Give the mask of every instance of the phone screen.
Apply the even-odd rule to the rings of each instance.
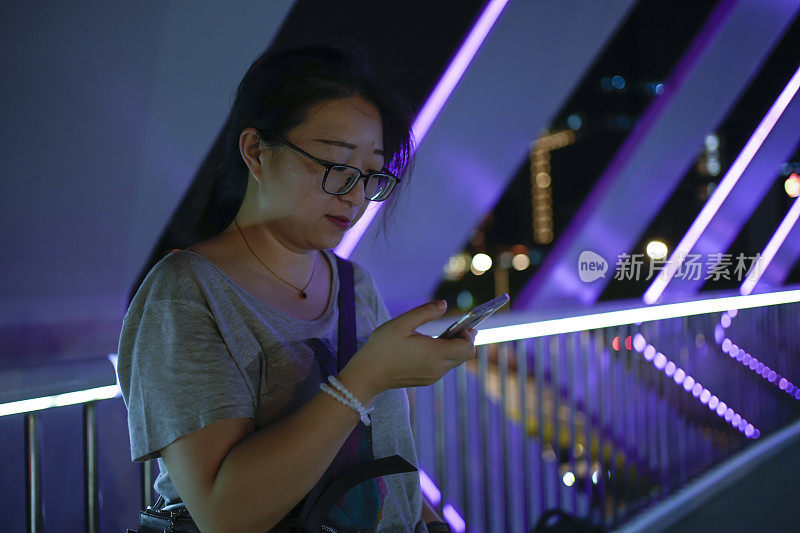
[[[453,338],[458,336],[463,330],[475,327],[484,320],[490,316],[508,302],[511,299],[507,293],[503,293],[502,295],[473,308],[448,327],[438,338]]]

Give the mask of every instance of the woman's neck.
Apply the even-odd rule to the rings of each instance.
[[[237,218],[225,232],[231,246],[232,250],[236,250],[236,254],[249,262],[254,261],[260,268],[262,263],[277,273],[282,277],[299,282],[305,283],[316,263],[322,259],[319,255],[317,250],[302,250],[282,241],[266,223],[256,224],[248,223]]]

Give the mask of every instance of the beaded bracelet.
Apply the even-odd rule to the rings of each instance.
[[[357,405],[361,405],[360,403],[347,388],[332,375],[328,377],[329,382],[332,384],[348,398]]]
[[[364,408],[360,401],[358,401],[350,391],[339,381],[331,374],[328,379],[330,383],[331,383],[340,391],[356,406],[358,411],[368,414],[372,413],[374,409],[374,405],[368,409]]]
[[[319,385],[321,389],[336,399],[340,402],[349,407],[355,408],[349,400],[338,393],[326,384],[323,383]]]
[[[348,399],[339,394],[325,383],[321,383],[319,387],[342,403],[352,408],[359,413],[362,422],[367,426],[369,426],[371,422],[368,415],[373,409],[367,410],[363,408],[363,406]]]
[[[353,396],[348,389],[339,383],[337,387],[341,386],[344,390],[348,397],[347,399],[337,392],[325,383],[321,383],[319,387],[345,405],[349,406],[359,413],[362,422],[365,426],[369,426],[371,422],[369,415],[374,410],[374,406],[369,409],[365,409],[361,403]]]

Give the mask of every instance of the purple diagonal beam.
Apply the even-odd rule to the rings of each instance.
[[[654,281],[645,293],[644,298],[647,303],[680,299],[696,294],[705,281],[705,275],[672,277],[679,265],[679,259],[689,253],[700,254],[702,264],[706,264],[711,254],[725,252],[772,185],[781,165],[794,151],[800,136],[800,67],[791,77],[713,193],[672,254],[675,258]]]
[[[421,143],[433,123],[450,96],[488,34],[507,4],[509,0],[490,0],[485,7],[478,20],[461,46],[414,121],[412,128],[412,138],[416,144],[415,149]],[[384,204],[377,202],[372,202],[368,207],[359,221],[347,232],[339,246],[334,251],[341,257],[348,258]]]
[[[368,226],[349,257],[371,271],[391,313],[403,312],[431,297],[442,278],[442,269],[449,257],[458,252],[500,197],[527,155],[531,141],[558,111],[634,4],[636,0],[564,0],[557,2],[534,2],[523,0],[508,3],[428,130],[416,153],[413,180],[389,225],[387,239],[378,233],[379,219]],[[553,53],[555,42],[559,53]]]
[[[790,273],[800,257],[800,223],[794,223],[766,269],[761,272],[761,276],[754,288],[752,292],[768,292],[780,287],[785,283]]]
[[[667,201],[694,160],[706,134],[718,125],[752,78],[800,8],[797,2],[751,0],[728,0],[720,3],[693,41],[665,85],[665,90],[643,115],[546,259],[543,265],[517,298],[516,308],[545,308],[594,304],[610,279],[609,275],[588,283],[582,282],[578,275],[577,262],[582,251],[591,250],[605,258],[613,269],[619,254],[629,253],[651,221]]]
[[[740,288],[740,293],[746,295],[751,293],[761,277],[763,272],[767,270],[778,251],[784,243],[787,236],[795,227],[800,216],[800,198],[797,198],[792,205],[756,262],[750,270],[746,278]]]

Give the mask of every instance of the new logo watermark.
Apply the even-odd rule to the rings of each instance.
[[[670,259],[645,259],[645,254],[630,254],[624,253],[617,256],[614,280],[651,280],[656,274],[666,278],[665,268],[673,261],[679,263],[673,278],[691,280],[709,280],[716,281],[721,279],[730,280],[735,279],[740,282],[752,272],[759,276],[761,267],[760,252],[751,257],[740,253],[735,257],[731,254],[714,253],[707,255],[704,262],[702,254],[687,254]],[[578,264],[578,273],[581,281],[588,283],[604,277],[609,264],[602,256],[592,251],[586,250],[580,253]]]
[[[578,271],[581,281],[588,283],[600,278],[604,278],[605,274],[608,269],[608,263],[603,257],[592,251],[586,250],[580,253],[578,261]]]

